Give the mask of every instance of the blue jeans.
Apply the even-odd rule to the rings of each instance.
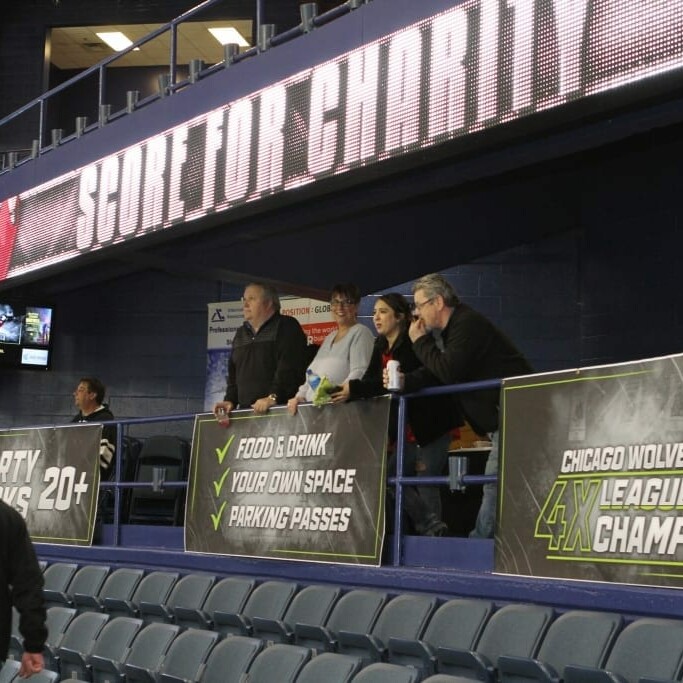
[[[494,534],[496,513],[497,495],[497,484],[493,483],[483,485],[483,496],[474,529],[469,534],[469,538],[493,538]],[[484,475],[498,474],[499,431],[496,431],[491,434],[492,447],[486,462]]]
[[[439,476],[443,475],[448,456],[448,449],[452,436],[447,432],[423,447],[414,443],[406,444],[405,453],[407,457],[410,450],[410,457],[405,458],[406,466],[406,471],[410,471],[407,464],[412,460],[416,476]],[[438,519],[442,519],[441,492],[441,486],[421,486],[417,488],[428,509],[429,513],[435,515]]]

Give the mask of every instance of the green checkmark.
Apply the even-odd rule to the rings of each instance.
[[[216,496],[219,496],[220,492],[225,480],[229,473],[231,468],[227,468],[226,470],[218,481],[213,480],[214,489],[215,487]]]
[[[214,531],[218,530],[218,529],[223,511],[228,501],[224,501],[219,509],[217,514],[211,514],[211,518],[214,526]]]
[[[223,461],[235,436],[236,435],[232,434],[223,448],[215,448],[218,459],[220,465]]]

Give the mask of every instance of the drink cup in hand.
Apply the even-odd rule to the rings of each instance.
[[[400,383],[399,370],[400,372],[400,365],[399,361],[395,360],[389,360],[387,363],[388,380],[387,389],[391,391],[400,391],[401,388]]]

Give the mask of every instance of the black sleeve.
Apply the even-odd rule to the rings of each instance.
[[[8,555],[9,569],[7,577],[11,587],[12,603],[20,613],[19,630],[24,639],[24,650],[37,654],[43,651],[47,635],[46,622],[46,613],[42,590],[44,582],[26,526],[22,518],[16,511],[12,510],[13,518],[11,526],[11,551]]]
[[[373,348],[372,355],[367,369],[362,378],[357,380],[351,380],[349,383],[350,396],[351,400],[374,397],[387,393],[383,385],[383,377],[382,354],[377,342]]]
[[[307,363],[307,338],[298,321],[290,316],[282,316],[278,330],[275,372],[269,393],[276,394],[278,403],[283,403],[296,394],[299,387],[305,380],[305,374]]]
[[[233,358],[233,354],[231,352],[228,361],[227,384],[224,398],[225,401],[230,401],[234,407],[237,407],[239,402],[238,397],[238,393],[236,379],[236,369]],[[233,350],[235,342],[233,338]]]

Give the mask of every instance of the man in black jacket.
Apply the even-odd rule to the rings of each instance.
[[[254,282],[246,286],[242,300],[245,322],[237,331],[234,338],[228,368],[227,387],[224,400],[214,405],[214,413],[221,424],[228,427],[230,412],[236,408],[252,408],[256,414],[266,414],[273,405],[285,403],[295,395],[304,378],[308,360],[306,336],[297,320],[293,317],[281,314],[279,297],[274,288],[267,284]]]
[[[403,389],[409,393],[434,384],[434,377],[444,385],[529,374],[533,370],[523,355],[504,334],[482,315],[460,302],[451,285],[439,274],[430,274],[419,279],[413,284],[414,306],[417,317],[410,326],[409,335],[413,343],[413,350],[423,366],[403,376]],[[498,470],[499,388],[457,394],[464,416],[478,434],[489,434],[493,445],[486,464],[485,474],[495,474]],[[475,527],[469,536],[487,538],[493,536],[495,522],[496,486],[488,483],[484,488],[482,501]]]
[[[20,677],[27,677],[42,670],[44,665],[42,654],[47,636],[47,630],[45,625],[46,613],[42,590],[43,586],[43,578],[24,520],[18,512],[0,500],[0,662],[4,662],[8,653],[11,630],[12,605],[19,611],[19,630],[24,640],[24,651],[21,662]]]

